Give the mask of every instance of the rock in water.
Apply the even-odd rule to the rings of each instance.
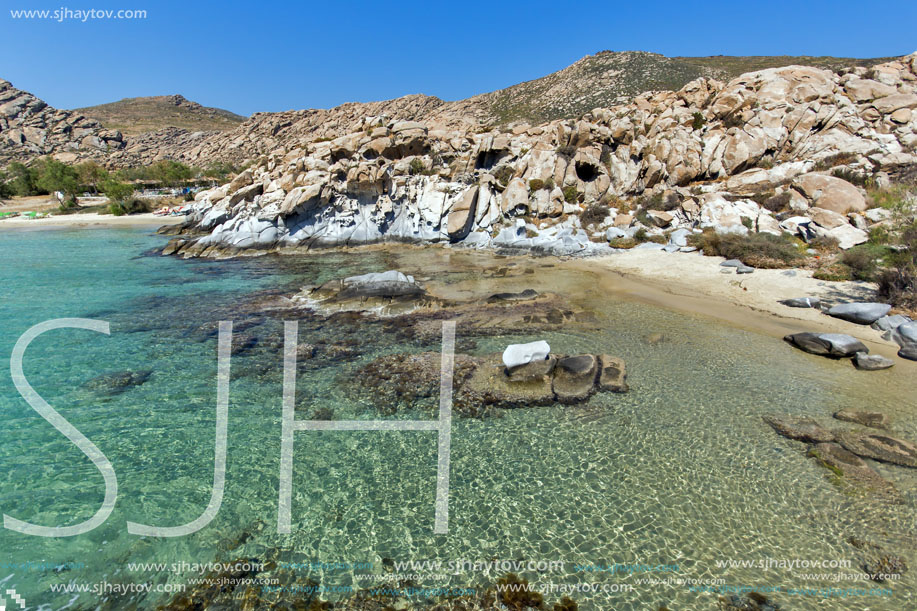
[[[881,492],[896,495],[894,487],[874,470],[863,459],[847,450],[836,443],[819,443],[808,451],[809,456],[816,458],[821,464],[831,470],[838,479],[838,483],[876,492]]]
[[[802,297],[800,298],[793,298],[780,301],[780,303],[789,307],[800,308],[816,308],[820,307],[821,303],[819,298],[811,297]]]
[[[860,456],[884,462],[908,467],[917,468],[917,446],[908,441],[878,433],[865,433],[849,431],[838,433],[837,440],[845,449]]]
[[[833,417],[839,420],[860,424],[872,428],[886,429],[890,423],[890,418],[885,414],[880,412],[845,409],[835,413]]]
[[[859,352],[854,355],[853,362],[857,369],[870,371],[887,369],[894,366],[894,361],[880,355],[871,355]]]
[[[371,273],[345,278],[343,282],[343,287],[338,296],[342,298],[365,297],[390,297],[414,295],[421,295],[425,292],[422,287],[416,283],[413,277],[394,270],[385,272]]]
[[[146,382],[152,374],[152,370],[140,370],[138,371],[125,371],[103,374],[96,377],[86,382],[83,386],[90,390],[101,394],[112,395],[120,394],[133,387],[139,386]]]
[[[779,434],[793,440],[817,443],[835,441],[835,434],[822,427],[817,421],[812,418],[788,415],[779,415],[769,414],[762,417]]]
[[[503,362],[506,368],[511,370],[516,367],[538,360],[546,360],[550,352],[550,346],[545,340],[533,342],[525,344],[513,344],[508,346],[503,353]]]
[[[829,315],[859,324],[870,325],[888,313],[891,308],[890,304],[876,303],[849,303],[837,305],[831,308],[827,312]]]
[[[553,381],[553,391],[560,403],[573,403],[582,401],[589,397],[594,391],[598,368],[598,361],[594,355],[584,354],[559,358],[555,370]]]
[[[598,383],[599,389],[603,391],[622,392],[627,392],[629,387],[626,381],[626,366],[623,359],[604,354],[599,357],[600,368]]]
[[[846,334],[816,333],[806,332],[784,336],[784,340],[809,353],[837,358],[849,357],[858,352],[868,353],[868,348],[861,342]]]

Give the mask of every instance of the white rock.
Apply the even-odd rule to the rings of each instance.
[[[547,359],[550,352],[550,346],[545,340],[538,341],[524,344],[513,344],[508,346],[504,351],[502,357],[504,365],[509,369],[535,361]]]

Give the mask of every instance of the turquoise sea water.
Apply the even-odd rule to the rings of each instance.
[[[30,408],[13,388],[8,365],[13,344],[30,326],[52,318],[81,317],[110,321],[111,336],[78,330],[56,330],[36,339],[25,356],[25,374],[38,393],[99,447],[114,465],[120,490],[115,510],[102,527],[73,538],[38,538],[0,529],[0,587],[15,589],[32,608],[151,608],[172,598],[170,593],[127,594],[55,593],[52,586],[109,583],[174,588],[196,576],[190,570],[133,566],[148,563],[212,563],[247,558],[301,565],[279,573],[294,584],[311,579],[340,590],[381,585],[360,574],[384,575],[393,561],[531,561],[553,563],[551,571],[516,571],[546,589],[551,603],[573,585],[596,590],[571,593],[583,609],[713,609],[718,594],[694,591],[676,580],[723,580],[714,587],[837,589],[833,592],[775,593],[773,599],[791,609],[902,609],[917,606],[914,571],[897,582],[831,581],[858,572],[861,552],[847,541],[853,535],[916,562],[917,470],[875,465],[902,492],[900,505],[850,496],[833,485],[824,470],[805,456],[805,445],[778,437],[759,417],[768,412],[810,414],[832,425],[831,413],[846,407],[889,412],[901,437],[917,439],[916,381],[898,371],[867,372],[791,350],[780,340],[655,307],[613,299],[600,287],[535,260],[536,273],[503,280],[482,277],[487,256],[428,250],[335,252],[227,261],[190,261],[146,255],[165,239],[137,229],[0,233],[0,512],[49,527],[90,518],[103,499],[103,478],[83,454]],[[577,291],[578,305],[595,311],[599,329],[543,334],[556,352],[610,352],[627,360],[632,391],[625,395],[597,394],[588,404],[507,411],[498,418],[454,420],[449,534],[433,535],[436,441],[431,432],[297,432],[291,535],[276,533],[282,380],[282,321],[238,312],[254,295],[291,294],[299,287],[339,276],[395,268],[447,285],[493,293],[523,281],[541,290]],[[346,391],[360,365],[383,353],[440,349],[407,341],[377,325],[338,326],[313,319],[301,322],[300,341],[337,342],[357,347],[350,356],[298,375],[297,415],[303,419],[318,409],[332,410],[337,419],[380,417]],[[232,358],[226,491],[220,512],[212,524],[192,535],[169,540],[128,535],[126,521],[166,526],[188,522],[201,514],[211,495],[216,396],[216,337],[200,327],[232,317],[238,334],[258,340],[252,349]],[[483,587],[506,571],[415,569],[421,586]],[[109,396],[82,386],[100,373],[150,369],[148,382]],[[850,569],[795,569],[740,566],[768,561],[851,562]],[[525,337],[477,337],[473,351],[483,355]],[[584,571],[576,565],[615,565],[632,574]],[[406,418],[433,418],[436,399]],[[658,331],[667,339],[656,346],[643,340]]]

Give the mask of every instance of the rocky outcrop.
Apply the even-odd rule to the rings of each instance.
[[[255,130],[264,157],[251,167],[247,186],[229,184],[200,194],[191,215],[193,231],[206,234],[176,238],[167,251],[185,256],[227,256],[249,249],[308,248],[392,241],[453,243],[470,247],[576,255],[610,252],[608,232],[630,238],[640,230],[654,236],[677,229],[694,230],[708,228],[730,233],[791,233],[809,240],[828,235],[846,248],[866,240],[865,198],[857,187],[815,166],[830,168],[841,153],[849,172],[893,169],[917,161],[917,116],[900,123],[891,114],[910,109],[910,97],[917,93],[917,56],[909,56],[868,71],[857,68],[844,75],[802,66],[770,69],[744,75],[725,83],[701,77],[678,90],[640,94],[628,103],[609,108],[597,108],[578,119],[486,130],[447,118],[441,102],[417,97],[384,106],[358,105],[289,118],[257,116],[238,129]],[[797,215],[776,214],[755,196],[769,191]],[[624,213],[619,200],[647,198],[643,216]],[[266,136],[256,124],[277,122],[277,135]],[[685,248],[673,239],[671,250]]]
[[[555,404],[574,404],[583,402],[599,391],[628,392],[624,360],[606,355],[553,355],[509,369],[505,367],[500,353],[477,357],[457,353],[453,378],[454,405],[457,412],[466,416],[479,417],[497,408],[506,409]],[[424,353],[417,355],[389,355],[378,358],[361,369],[355,379],[354,392],[373,403],[384,413],[395,413],[403,409],[419,407],[438,393],[441,355],[435,353]]]
[[[4,166],[11,161],[27,161],[43,155],[53,154],[63,161],[73,161],[83,157],[102,155],[109,151],[123,149],[124,141],[120,132],[104,128],[101,124],[78,113],[55,109],[31,94],[14,88],[8,81],[0,79],[0,166]]]

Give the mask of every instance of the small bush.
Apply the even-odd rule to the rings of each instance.
[[[879,273],[877,280],[878,285],[877,294],[887,302],[898,308],[905,308],[911,310],[917,310],[917,266],[910,265],[897,268],[886,269]]]
[[[839,178],[857,186],[865,188],[874,186],[874,181],[872,177],[866,174],[854,171],[848,168],[836,168],[831,173],[832,176]]]
[[[727,129],[732,128],[739,128],[744,127],[745,123],[740,114],[733,113],[724,118],[722,122]]]
[[[564,200],[568,203],[573,203],[577,201],[579,194],[575,185],[571,185],[563,188],[563,192]]]
[[[878,266],[878,258],[876,253],[866,245],[852,248],[843,253],[840,258],[840,262],[848,267],[851,271],[852,277],[858,280],[870,281],[874,279]]]
[[[143,199],[135,198],[120,202],[112,202],[109,206],[109,213],[115,216],[129,215],[133,214],[146,213],[151,211],[152,207],[149,201]]]
[[[531,192],[535,192],[545,188],[545,182],[540,179],[533,179],[529,181],[529,188]]]
[[[706,256],[720,256],[730,259],[738,259],[747,265],[758,268],[779,268],[791,266],[799,262],[802,257],[795,242],[784,235],[778,236],[767,233],[751,233],[745,236],[734,234],[721,235],[712,230],[708,230],[701,234],[693,234],[688,238],[691,245],[703,250]]]
[[[763,207],[772,212],[780,212],[787,209],[792,196],[788,190],[783,192],[766,198],[762,201],[758,203]]]
[[[609,244],[612,248],[625,249],[630,249],[635,247],[638,243],[634,238],[624,237],[616,238],[610,241]]]
[[[843,152],[831,155],[819,161],[815,166],[815,171],[824,171],[840,165],[847,165],[855,161],[857,157],[855,153]]]
[[[544,188],[549,191],[552,191],[555,187],[555,183],[553,179],[554,178],[549,178],[544,181]]]
[[[601,205],[594,204],[585,208],[580,215],[580,220],[583,226],[587,226],[590,224],[599,224],[609,215],[609,207]]]
[[[836,263],[825,267],[821,267],[813,272],[813,278],[820,280],[834,282],[851,280],[852,276],[850,268],[845,265]]]
[[[561,146],[556,149],[557,154],[566,157],[571,157],[575,156],[577,149],[574,145],[567,145],[565,146]]]
[[[693,114],[692,129],[696,131],[703,128],[706,122],[705,118],[701,112],[694,112]]]
[[[504,187],[506,187],[514,175],[514,169],[507,165],[505,165],[498,168],[494,173],[494,175],[498,182]]]
[[[642,243],[648,241],[648,234],[646,229],[641,227],[634,233],[633,239],[638,243]]]
[[[426,169],[425,165],[422,159],[418,158],[415,158],[410,161],[409,170],[410,174],[415,175],[419,175],[424,173]]]

